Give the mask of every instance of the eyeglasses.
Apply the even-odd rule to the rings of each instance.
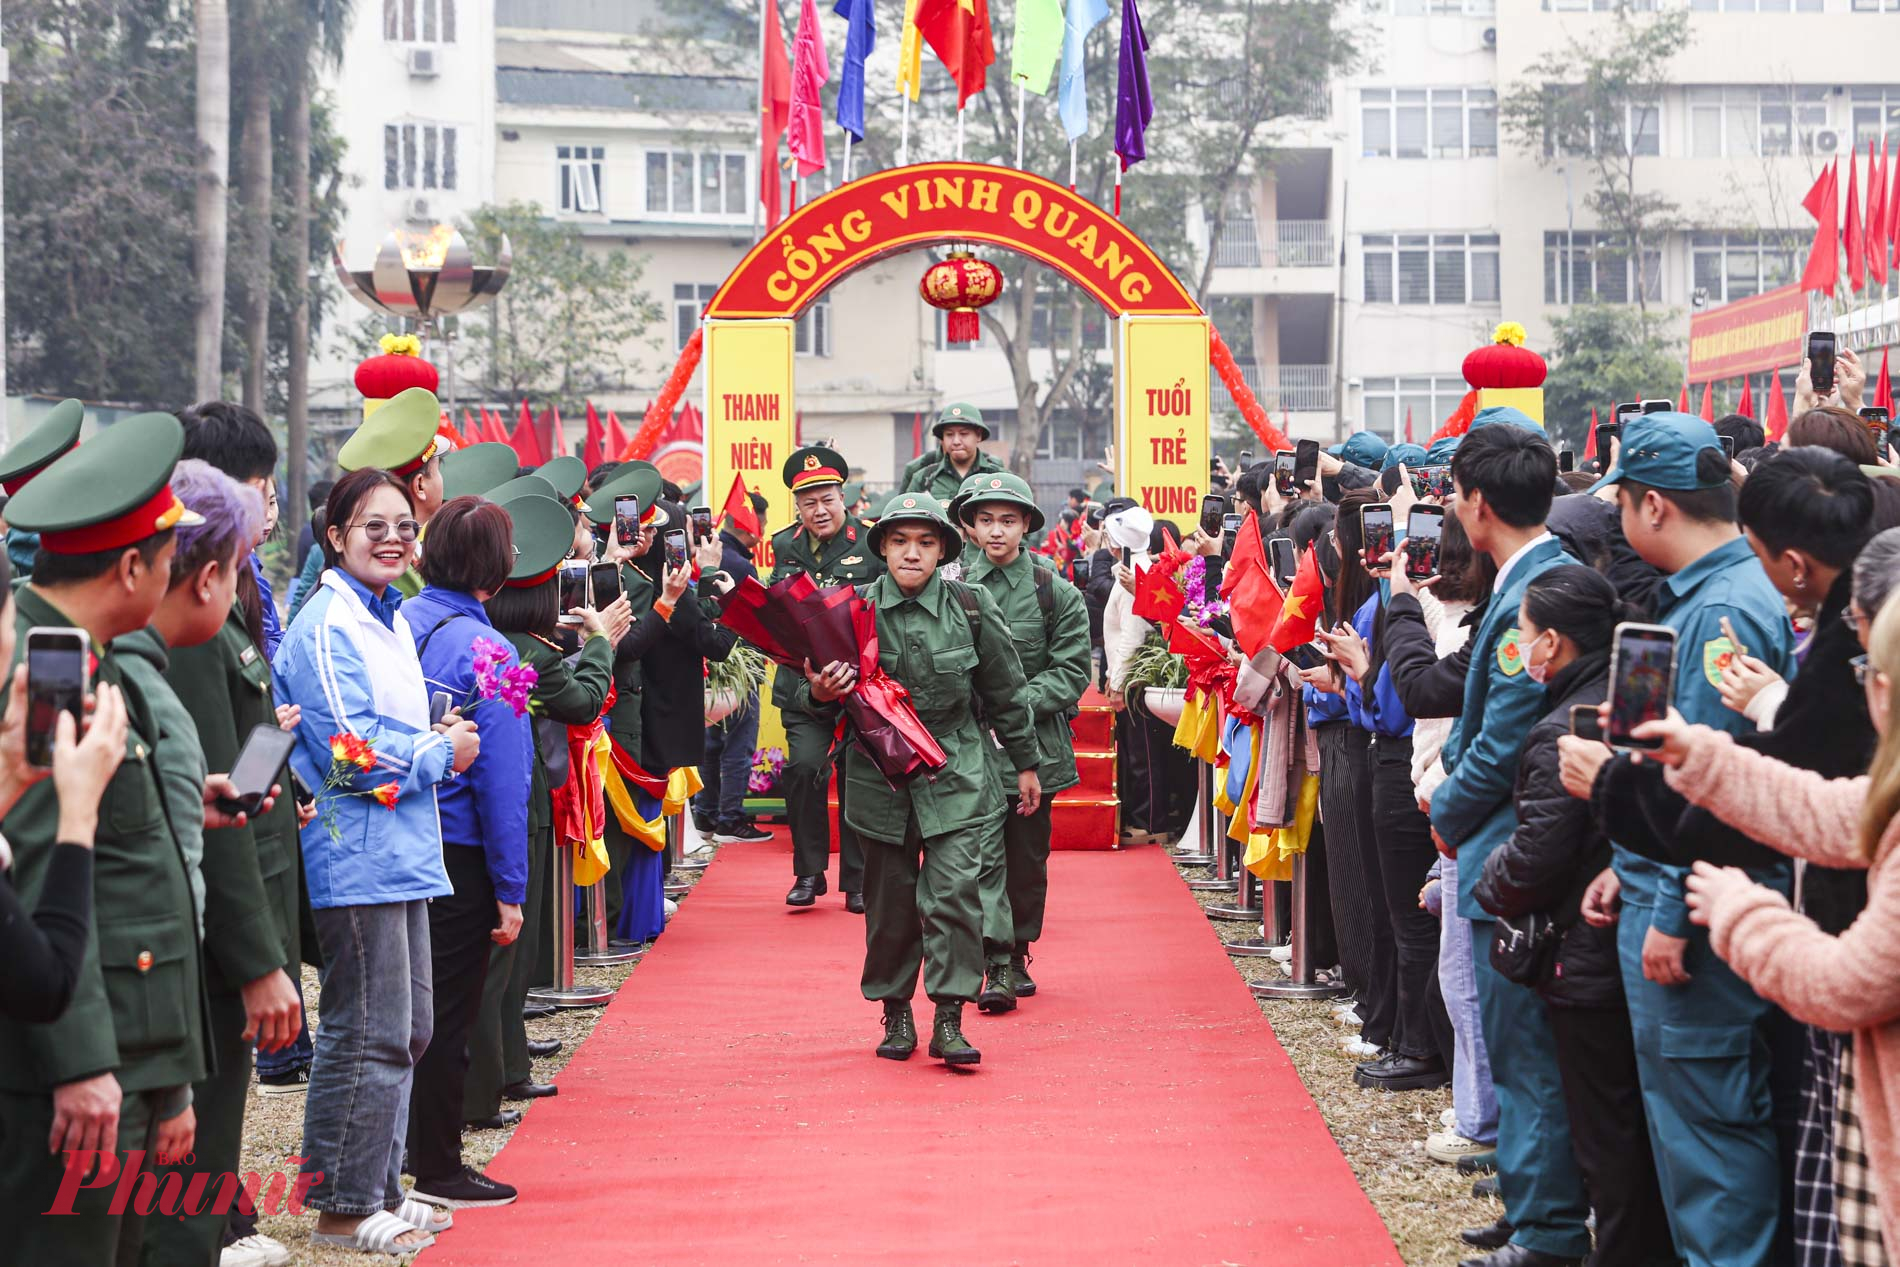
[[[1865,654],[1853,657],[1849,662],[1854,673],[1857,684],[1864,687],[1871,672],[1878,672],[1869,664],[1869,657]]]
[[[380,543],[387,540],[393,530],[399,540],[405,543],[413,543],[419,535],[420,524],[412,518],[406,518],[392,524],[384,519],[370,519],[351,526],[361,528],[370,543]]]
[[[1840,620],[1858,635],[1860,631],[1862,621],[1851,604],[1840,612]]]

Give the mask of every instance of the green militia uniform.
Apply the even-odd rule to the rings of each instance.
[[[203,831],[204,955],[215,1072],[192,1088],[198,1127],[191,1166],[173,1166],[187,1185],[195,1173],[209,1176],[208,1183],[238,1168],[252,1064],[251,1045],[241,1037],[247,1021],[240,988],[281,968],[300,992],[299,834],[289,780],[278,776],[285,792],[271,809],[241,826]],[[228,772],[253,727],[277,725],[269,664],[250,637],[241,607],[235,607],[215,637],[199,646],[171,649],[162,671],[178,706],[191,716],[206,767]],[[154,1220],[148,1226],[145,1260],[154,1266],[209,1262],[219,1249],[228,1211],[208,1211],[181,1219]],[[170,732],[160,738],[160,769],[171,769]]]
[[[970,476],[1005,472],[1007,468],[993,456],[979,450],[975,461],[967,472],[959,473],[946,455],[940,450],[908,473],[902,492],[926,492],[944,502],[951,500]]]
[[[823,876],[829,867],[830,833],[827,792],[832,778],[834,721],[809,712],[796,701],[809,699],[802,676],[782,667],[774,673],[771,701],[780,712],[786,734],[787,760],[780,777],[793,844],[793,869],[796,877]],[[824,542],[817,541],[800,523],[772,536],[774,564],[767,586],[805,572],[820,587],[869,582],[884,573],[883,561],[868,548],[867,533],[855,519],[847,517],[837,533]],[[840,780],[839,865],[840,888],[848,894],[862,892],[864,864],[862,848],[844,810],[849,793],[844,780]]]

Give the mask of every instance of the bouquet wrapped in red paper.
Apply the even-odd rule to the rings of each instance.
[[[918,717],[904,687],[884,673],[880,667],[874,606],[860,598],[852,585],[819,588],[807,575],[801,574],[766,588],[754,578],[745,578],[722,598],[719,622],[754,645],[788,671],[803,674],[806,662],[818,667],[837,661],[856,667],[858,684],[841,702],[859,748],[890,783],[897,784],[942,767],[948,758]]]

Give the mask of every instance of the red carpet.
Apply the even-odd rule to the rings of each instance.
[[[505,1209],[456,1212],[456,1226],[419,1259],[427,1267],[503,1264],[928,1264],[1245,1265],[1353,1267],[1402,1261],[1257,1007],[1161,850],[1054,855],[1049,925],[1033,970],[1042,992],[1002,1019],[967,1011],[966,1032],[984,1055],[975,1073],[953,1073],[920,1051],[908,1064],[874,1059],[880,1009],[858,995],[862,921],[845,913],[835,888],[812,912],[792,913],[781,902],[790,877],[786,846],[726,847],[560,1079],[561,1095],[537,1103],[489,1173],[522,1188],[521,1201]],[[920,991],[916,1007],[926,1043],[930,1008]]]

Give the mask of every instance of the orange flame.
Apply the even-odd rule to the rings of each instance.
[[[420,270],[440,269],[444,261],[449,243],[455,232],[453,226],[438,224],[425,231],[401,231],[398,235],[405,267]]]

